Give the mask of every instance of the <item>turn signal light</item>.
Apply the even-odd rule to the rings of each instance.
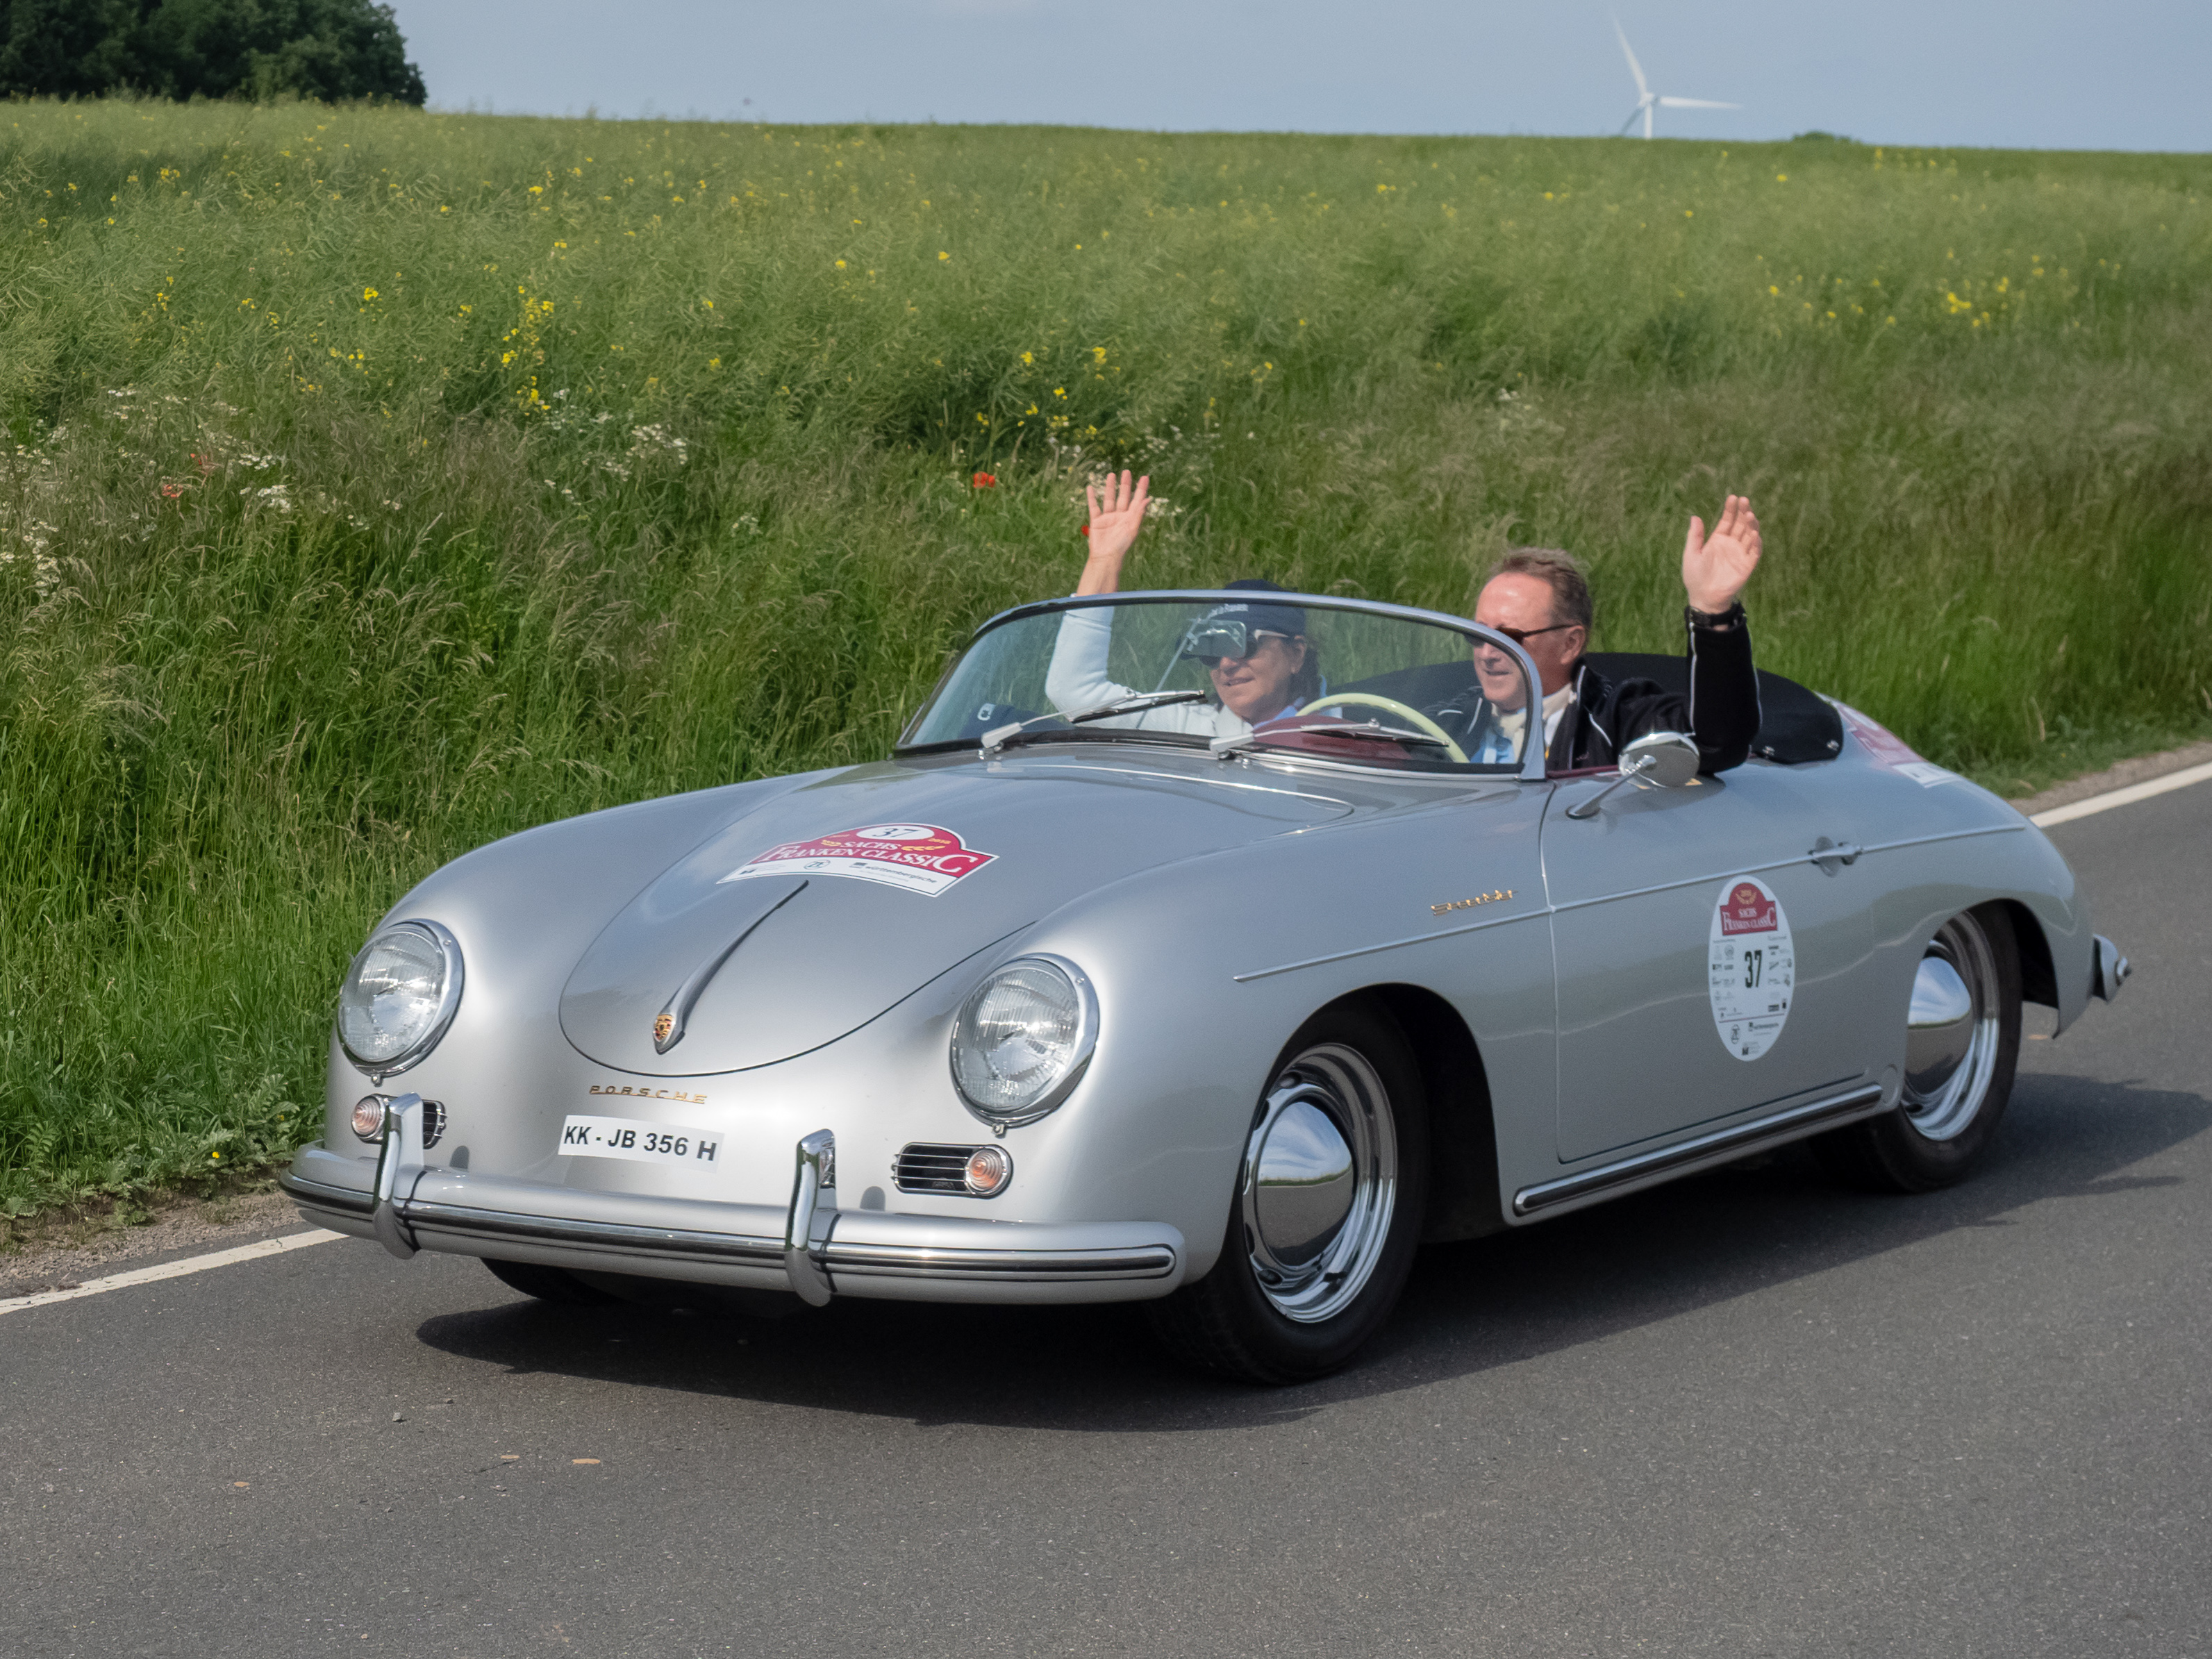
[[[383,1133],[388,1097],[371,1093],[359,1100],[351,1111],[351,1127],[357,1138],[365,1142],[375,1140]]]
[[[963,1174],[964,1182],[969,1192],[979,1197],[990,1197],[1002,1189],[1011,1178],[1013,1167],[1011,1155],[1002,1147],[994,1145],[977,1147],[967,1160]]]

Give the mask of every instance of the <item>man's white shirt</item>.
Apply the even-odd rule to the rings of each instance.
[[[1516,761],[1527,721],[1526,708],[1498,714],[1486,734],[1477,753],[1468,758],[1476,764],[1503,764]],[[1543,698],[1545,744],[1547,751],[1564,713],[1574,698],[1575,688],[1571,683]]]

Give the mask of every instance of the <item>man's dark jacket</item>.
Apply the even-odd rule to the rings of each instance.
[[[1686,696],[1668,691],[1651,680],[1636,678],[1615,683],[1583,663],[1576,668],[1575,696],[1565,710],[1547,752],[1547,770],[1554,772],[1613,765],[1626,744],[1652,732],[1677,731],[1691,737],[1700,751],[1702,773],[1718,773],[1736,767],[1746,759],[1762,718],[1748,628],[1740,606],[1711,622],[1688,612],[1686,626],[1690,688]],[[1473,754],[1494,714],[1476,687],[1427,714]]]

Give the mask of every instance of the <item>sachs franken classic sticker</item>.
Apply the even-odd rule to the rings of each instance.
[[[1945,783],[1962,781],[1957,774],[1924,760],[1902,741],[1876,722],[1846,704],[1836,702],[1833,705],[1856,739],[1875,763],[1928,788]]]
[[[1794,989],[1795,969],[1793,942],[1788,920],[1778,896],[1759,879],[1748,876],[1731,879],[1722,887],[1709,934],[1709,996],[1717,1034],[1734,1055],[1743,1060],[1753,1060],[1767,1052],[1784,1028]]]
[[[956,832],[939,826],[886,823],[774,847],[718,880],[717,884],[761,876],[795,874],[845,877],[875,882],[933,897],[993,860],[996,855],[967,848]]]

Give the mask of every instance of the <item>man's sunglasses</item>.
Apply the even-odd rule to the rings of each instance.
[[[1501,625],[1486,624],[1493,632],[1503,635],[1518,644],[1524,644],[1528,639],[1545,634],[1579,626],[1576,623],[1553,625],[1535,629],[1522,629]]]

